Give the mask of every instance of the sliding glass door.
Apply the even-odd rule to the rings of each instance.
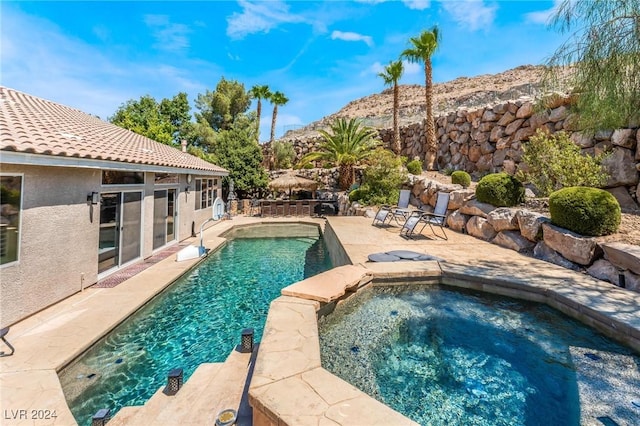
[[[100,231],[98,253],[98,272],[101,273],[126,263],[141,256],[141,226],[142,192],[114,192],[101,194],[100,205]]]
[[[176,239],[175,230],[175,225],[176,211],[175,204],[177,191],[174,189],[168,189],[166,190],[158,190],[154,191],[154,204],[153,249],[155,250]]]

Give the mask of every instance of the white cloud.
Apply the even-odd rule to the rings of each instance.
[[[406,75],[411,75],[422,74],[424,71],[423,65],[419,63],[411,62],[407,61],[403,61],[404,73]]]
[[[550,18],[555,14],[561,4],[562,0],[554,0],[554,4],[552,8],[542,11],[531,12],[525,15],[526,21],[536,24],[545,24],[549,23]]]
[[[244,0],[238,2],[243,9],[241,13],[233,13],[227,20],[227,35],[236,39],[241,39],[247,35],[255,33],[267,33],[281,24],[290,23],[302,23],[307,21],[304,17],[290,13],[288,5],[281,1],[275,1],[251,2]]]
[[[370,47],[373,45],[373,39],[369,36],[362,35],[357,33],[351,32],[333,31],[331,35],[331,39],[337,39],[345,41],[362,41]]]
[[[168,51],[176,51],[188,48],[190,44],[187,34],[191,32],[187,25],[171,23],[167,15],[144,15],[144,21],[147,26],[153,30],[152,36],[156,39],[155,48]]]
[[[488,27],[492,25],[496,14],[497,5],[486,5],[483,0],[448,0],[441,3],[443,7],[457,23],[464,26],[468,26],[468,29],[472,31],[482,28]]]
[[[369,69],[369,71],[377,75],[383,72],[384,72],[384,65],[383,65],[379,62],[377,61],[371,65]]]
[[[414,10],[424,10],[429,8],[431,3],[430,0],[403,0],[403,2],[407,8]]]

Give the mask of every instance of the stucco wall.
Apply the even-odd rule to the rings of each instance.
[[[99,190],[100,171],[96,170],[52,167],[18,166],[2,164],[2,173],[24,173],[23,183],[19,261],[0,268],[1,281],[0,300],[0,326],[7,326],[80,290],[82,285],[89,285],[96,282],[98,261],[97,256],[99,220],[99,207],[87,205],[87,193]],[[93,222],[90,214],[93,207]]]

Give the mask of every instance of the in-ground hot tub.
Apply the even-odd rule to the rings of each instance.
[[[545,305],[443,286],[397,285],[371,287],[339,305],[334,312],[319,321],[322,367],[420,424],[441,425],[517,425],[640,424],[640,357],[631,350],[612,341],[597,332]]]

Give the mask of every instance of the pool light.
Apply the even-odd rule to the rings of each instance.
[[[254,329],[252,328],[246,328],[242,330],[241,339],[241,343],[240,352],[245,353],[249,353],[253,351]]]
[[[110,409],[106,408],[104,408],[99,410],[93,415],[92,420],[91,426],[104,426],[109,421],[110,417]]]
[[[183,382],[183,368],[175,368],[170,370],[167,377],[167,384],[165,388],[164,393],[168,395],[175,395],[179,391],[182,386]]]

